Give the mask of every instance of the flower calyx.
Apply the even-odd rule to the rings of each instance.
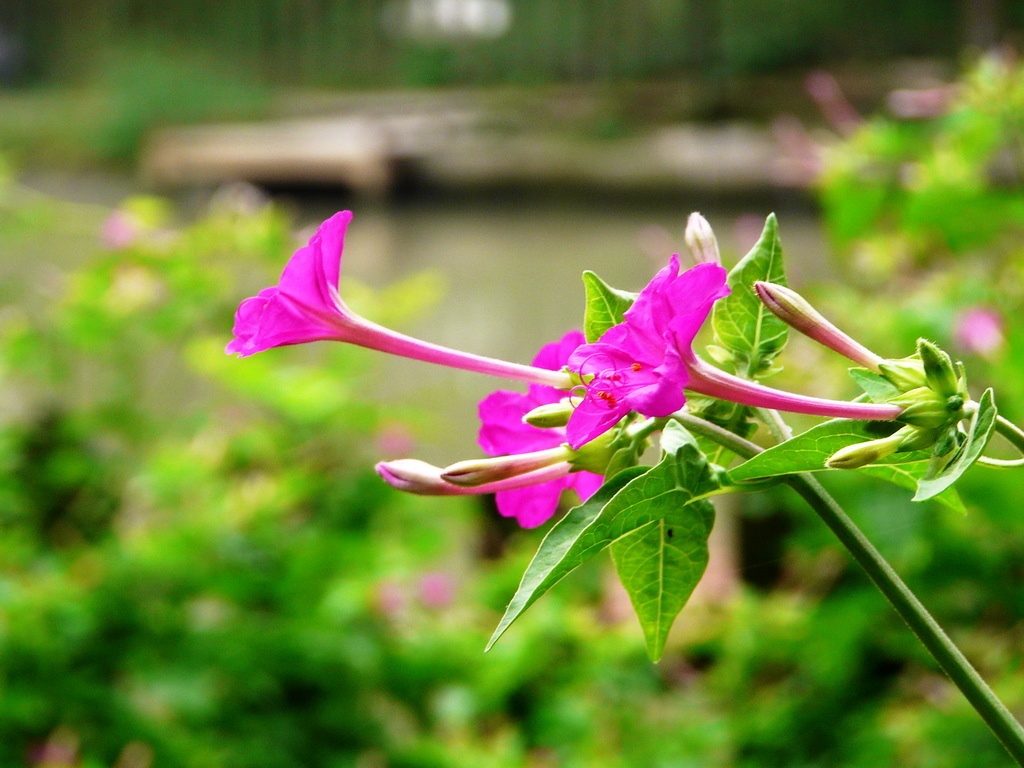
[[[966,416],[964,409],[970,399],[966,387],[966,379],[962,364],[954,364],[949,355],[927,340],[919,339],[917,355],[908,358],[883,361],[879,366],[879,372],[899,392],[886,401],[904,409],[898,420],[906,424],[929,429],[940,428],[957,422]]]

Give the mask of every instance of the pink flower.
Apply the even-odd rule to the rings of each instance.
[[[995,352],[1004,344],[1003,325],[1002,316],[994,310],[981,307],[975,307],[964,312],[958,317],[955,331],[958,344],[967,351],[984,357]]]
[[[461,369],[556,387],[570,387],[567,374],[475,355],[435,345],[386,329],[355,314],[345,305],[338,292],[340,269],[345,233],[352,216],[351,212],[345,211],[336,214],[322,224],[307,245],[297,250],[284,269],[279,283],[242,302],[236,313],[233,338],[225,352],[243,357],[275,347],[324,340],[342,341],[401,356]]]
[[[580,346],[569,356],[569,367],[586,379],[585,395],[574,411],[567,426],[568,442],[575,450],[609,429],[631,411],[654,417],[665,417],[680,409],[686,401],[683,391],[689,380],[688,365],[695,358],[690,346],[715,301],[729,293],[724,268],[715,263],[702,263],[680,274],[678,256],[673,254],[669,262],[641,292],[624,317],[624,322],[610,328],[597,342]]]
[[[455,597],[456,589],[456,583],[450,574],[442,571],[434,571],[423,574],[418,583],[418,591],[421,602],[427,607],[438,609],[446,607],[452,603]]]
[[[482,423],[479,435],[479,442],[484,451],[491,456],[530,453],[558,448],[566,442],[566,428],[538,428],[523,422],[523,416],[539,406],[559,402],[567,393],[551,387],[533,384],[526,394],[504,390],[491,393],[479,405],[479,415]],[[496,492],[498,511],[504,516],[516,518],[523,527],[532,528],[545,522],[556,512],[562,491],[574,489],[582,501],[588,499],[602,484],[602,476],[579,470],[546,482]],[[575,350],[584,343],[583,333],[573,330],[559,341],[544,346],[533,361],[534,366],[555,370],[561,369]]]
[[[100,233],[100,240],[103,246],[111,250],[123,250],[133,245],[141,233],[141,229],[137,220],[124,210],[116,209],[110,213],[102,223]]]

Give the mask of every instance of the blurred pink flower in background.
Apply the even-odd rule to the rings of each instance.
[[[133,245],[140,235],[142,230],[136,218],[126,211],[119,209],[115,209],[106,218],[101,225],[100,236],[100,242],[106,248],[112,250],[122,250]]]
[[[418,584],[419,598],[425,606],[436,609],[443,608],[451,604],[455,597],[456,585],[454,578],[448,573],[441,571],[433,571],[423,575],[420,579]]]
[[[401,588],[394,580],[381,580],[376,586],[373,602],[378,613],[390,619],[395,619],[406,610],[406,597]]]
[[[981,356],[988,356],[999,350],[1005,342],[1003,331],[1004,322],[1001,314],[991,308],[975,307],[962,312],[957,318],[955,328],[955,335],[958,345],[967,352]]]
[[[411,431],[406,425],[396,422],[383,425],[376,434],[375,439],[377,452],[388,458],[396,458],[400,456],[407,455],[413,451],[416,445],[416,441]]]

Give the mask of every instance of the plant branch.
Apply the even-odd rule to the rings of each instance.
[[[1018,764],[1024,767],[1024,729],[989,687],[970,663],[904,582],[844,511],[812,475],[804,473],[788,476],[785,480],[813,509],[847,549],[926,648],[946,674],[957,686]],[[749,458],[762,451],[760,447],[711,423],[687,413],[677,413],[672,416],[689,429],[715,441],[741,456]],[[776,411],[759,410],[776,439],[787,440],[791,431]],[[1024,434],[1007,422],[1014,431],[1014,437],[1006,436],[1024,451]]]

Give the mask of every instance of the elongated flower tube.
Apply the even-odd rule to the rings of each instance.
[[[307,245],[297,250],[285,267],[278,285],[267,288],[241,303],[236,314],[233,340],[227,345],[226,352],[243,357],[275,347],[324,340],[341,341],[396,355],[466,370],[568,390],[571,384],[568,374],[476,355],[428,343],[385,328],[357,315],[348,308],[339,295],[338,286],[345,233],[352,216],[351,212],[343,211],[336,214],[322,224]]]
[[[745,405],[834,418],[848,418],[864,420],[893,420],[900,416],[903,409],[897,405],[832,400],[796,394],[772,388],[737,377],[713,366],[693,355],[688,368],[690,378],[687,388],[697,393]]]
[[[801,295],[785,286],[757,280],[754,284],[755,293],[764,305],[774,314],[793,328],[826,347],[877,373],[882,358],[840,330],[823,316],[805,299]]]

